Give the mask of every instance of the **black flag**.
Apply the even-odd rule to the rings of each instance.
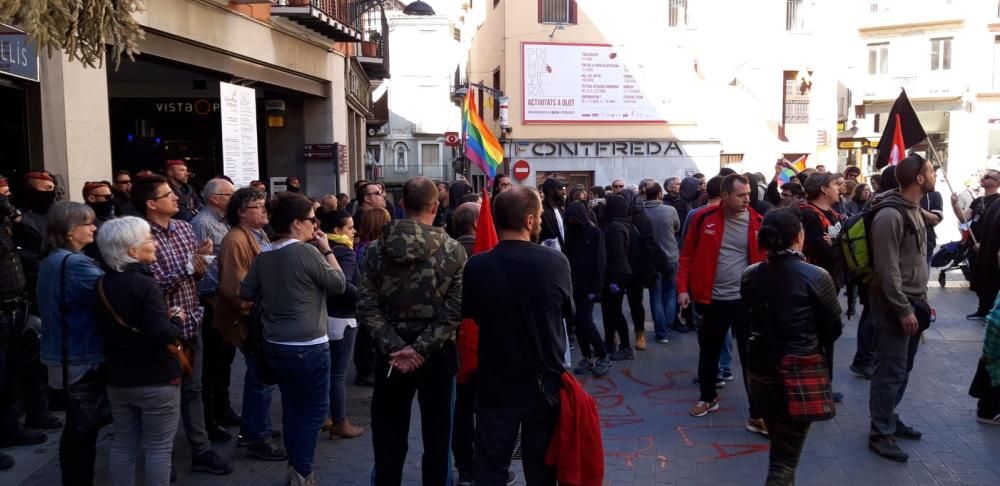
[[[878,169],[884,168],[889,162],[893,146],[893,136],[896,129],[896,120],[898,114],[904,144],[907,149],[924,141],[927,137],[915,111],[903,89],[889,113],[887,121],[882,131],[882,135],[878,145],[878,155],[876,165]],[[905,158],[906,154],[900,154],[900,158]]]

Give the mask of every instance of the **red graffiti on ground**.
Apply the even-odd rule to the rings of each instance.
[[[657,464],[660,469],[665,469],[669,461],[667,456],[656,454],[655,447],[655,440],[652,435],[635,438],[629,437],[604,437],[605,451],[605,456],[620,459],[624,459],[627,467],[634,467],[635,461],[640,458],[654,458]],[[638,442],[634,450],[630,448],[626,450],[610,451],[608,445],[614,442],[618,442],[626,446],[631,442]]]
[[[625,398],[616,382],[612,378],[599,381],[589,381],[586,385],[587,390],[596,403],[603,428],[612,428],[627,425],[633,425],[643,423],[645,419],[630,406],[625,404]]]

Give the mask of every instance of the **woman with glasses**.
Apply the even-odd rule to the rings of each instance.
[[[105,223],[99,235],[98,244],[109,273],[98,281],[98,317],[105,344],[108,392],[115,425],[108,466],[111,483],[116,486],[134,484],[136,464],[141,446],[144,456],[144,484],[166,486],[170,481],[172,447],[180,414],[181,366],[177,356],[166,347],[177,341],[186,314],[179,306],[168,310],[160,287],[156,281],[149,266],[156,261],[156,246],[146,221],[136,217],[125,217]]]
[[[270,221],[279,238],[262,250],[261,254],[255,259],[241,285],[240,296],[258,307],[262,336],[263,358],[274,373],[282,398],[284,439],[289,461],[288,480],[292,485],[316,484],[313,466],[317,435],[329,412],[330,364],[326,303],[328,294],[336,295],[345,292],[346,280],[326,236],[318,227],[312,202],[299,194],[286,194],[279,198]]]
[[[52,388],[65,389],[68,397],[66,422],[60,442],[60,466],[64,484],[92,484],[98,431],[110,418],[106,413],[96,418],[88,418],[87,410],[101,409],[100,404],[106,404],[104,357],[104,343],[98,331],[94,310],[96,300],[95,283],[103,273],[94,261],[82,253],[83,248],[93,242],[96,229],[94,211],[85,204],[65,201],[57,203],[48,211],[46,243],[47,255],[40,264],[38,279],[38,302],[42,323],[41,361],[49,367],[49,383]]]

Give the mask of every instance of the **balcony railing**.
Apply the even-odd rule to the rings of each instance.
[[[361,40],[361,33],[356,18],[352,17],[352,4],[358,0],[280,0],[278,4],[272,7],[271,12],[273,16],[284,17],[296,22],[334,41],[348,42]]]
[[[905,89],[910,99],[925,98],[956,98],[962,96],[963,88],[957,75],[953,74],[953,70],[943,70],[923,74],[871,75],[865,81],[863,96],[866,100],[888,100],[895,99],[899,94],[901,88]]]
[[[452,165],[428,165],[410,164],[406,168],[398,170],[390,162],[383,166],[382,173],[383,179],[387,182],[401,182],[417,176],[423,176],[435,181],[442,181],[447,182],[453,179],[454,170]]]

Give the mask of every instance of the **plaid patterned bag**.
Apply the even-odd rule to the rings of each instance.
[[[835,416],[835,408],[832,396],[832,388],[826,360],[821,354],[815,354],[804,356],[793,355],[789,354],[783,357],[781,361],[779,371],[787,404],[787,410],[790,418],[797,421],[818,421],[829,420]]]

